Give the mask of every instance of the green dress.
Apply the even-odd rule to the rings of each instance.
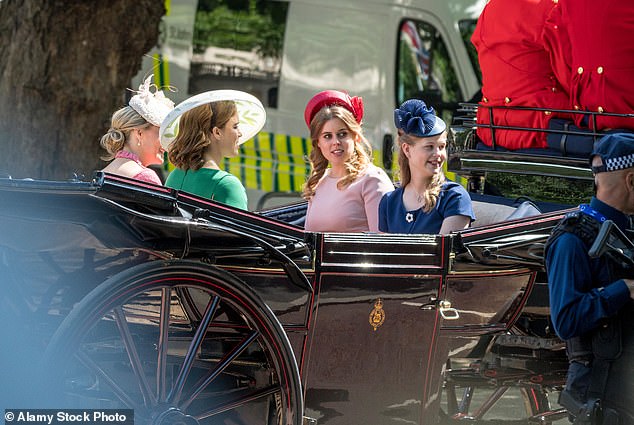
[[[184,171],[180,169],[176,168],[169,175],[165,184],[168,187],[184,191],[241,209],[247,210],[247,199],[246,190],[238,178],[231,174],[221,170],[204,168],[197,170],[190,170]]]

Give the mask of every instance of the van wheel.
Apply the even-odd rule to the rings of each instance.
[[[110,408],[133,409],[135,423],[158,425],[180,422],[192,424],[233,423],[238,424],[261,423],[280,425],[301,425],[303,404],[299,374],[294,355],[282,326],[267,305],[242,281],[221,269],[189,261],[159,262],[140,265],[110,278],[89,293],[65,319],[54,335],[46,351],[46,370],[54,385],[55,405],[70,408]]]

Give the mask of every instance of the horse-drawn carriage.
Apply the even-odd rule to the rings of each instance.
[[[300,225],[306,205],[298,204],[256,212],[241,211],[182,192],[101,172],[90,182],[0,179],[0,314],[4,351],[1,367],[3,407],[131,408],[137,423],[283,424],[400,423],[430,424],[458,420],[481,421],[509,388],[520,390],[523,411],[510,414],[519,421],[550,423],[566,413],[551,406],[547,394],[564,383],[566,363],[563,345],[549,329],[547,293],[542,266],[542,245],[565,210],[543,212],[490,197],[475,197],[482,218],[476,227],[448,235],[306,233]]]

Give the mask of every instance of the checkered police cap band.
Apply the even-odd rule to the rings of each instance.
[[[634,167],[634,154],[613,158],[605,159],[603,165],[599,166],[591,166],[593,173],[608,172],[620,170]]]
[[[603,172],[609,172],[626,169],[634,168],[634,133],[629,133],[622,132],[618,133],[608,134],[601,138],[589,158],[591,165],[593,156],[599,156],[603,165],[590,167],[595,174]]]
[[[634,153],[629,155],[615,158],[607,159],[606,162],[606,171],[612,171],[629,168],[634,167]]]

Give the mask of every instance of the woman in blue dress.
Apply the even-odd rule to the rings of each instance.
[[[467,228],[475,218],[469,195],[463,187],[456,183],[446,180],[442,167],[447,158],[447,127],[444,121],[435,115],[435,111],[421,100],[412,99],[404,102],[394,113],[394,121],[398,130],[400,185],[397,189],[383,196],[379,205],[379,230],[383,232],[415,234],[443,234]]]

